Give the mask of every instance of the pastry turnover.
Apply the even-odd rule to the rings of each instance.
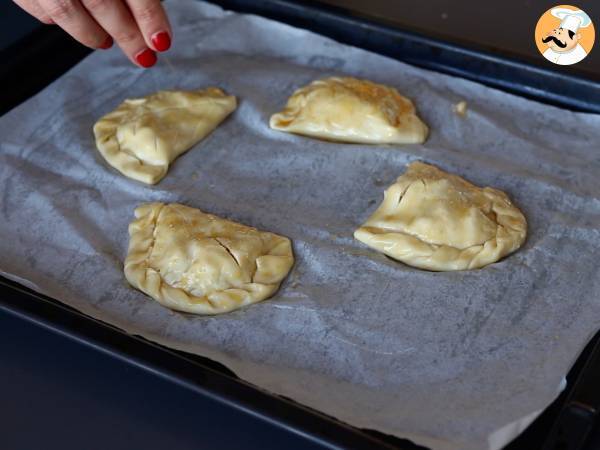
[[[428,133],[428,128],[417,116],[413,103],[402,95],[394,88],[364,80],[346,77],[342,78],[335,77],[316,81],[309,85],[299,89],[290,97],[284,110],[270,117],[270,127],[274,129],[328,140],[352,143],[383,144],[397,144],[424,143]]]
[[[226,220],[180,204],[149,203],[142,205],[135,210],[136,219],[129,226],[130,242],[124,270],[126,278],[132,285],[171,309],[198,314],[213,314],[224,313],[266,299],[275,293],[293,265],[294,259],[290,239]]]
[[[354,234],[355,238],[373,248],[393,258],[415,267],[437,271],[463,270],[479,268],[497,261],[520,247],[526,238],[527,226],[525,217],[504,192],[488,187],[480,188],[455,175],[449,174],[433,166],[415,161],[396,182],[385,191],[383,202],[373,214]]]
[[[206,89],[195,91],[161,91],[143,98],[126,100],[114,111],[101,118],[94,126],[94,131],[97,148],[109,164],[128,177],[149,184],[157,183],[165,176],[172,161],[206,136],[220,124],[236,107],[236,97],[226,95],[221,89],[211,87]]]

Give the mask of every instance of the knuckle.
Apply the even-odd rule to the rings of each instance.
[[[83,4],[86,9],[91,12],[99,12],[106,11],[110,5],[110,0],[83,0]]]
[[[121,30],[115,34],[114,37],[116,41],[122,44],[129,44],[137,41],[141,38],[138,32],[131,30]]]
[[[76,13],[76,6],[74,0],[55,0],[49,4],[46,11],[50,17],[58,21],[71,19]]]
[[[90,48],[96,48],[97,46],[97,38],[98,37],[93,34],[80,31],[73,36],[82,44]]]
[[[31,5],[32,7],[32,12],[35,17],[42,23],[46,24],[50,24],[54,23],[52,19],[47,12],[43,9],[36,3],[35,3]]]
[[[133,8],[135,17],[138,22],[151,22],[156,21],[157,18],[160,17],[161,11],[161,7],[159,2],[143,2],[139,5]]]

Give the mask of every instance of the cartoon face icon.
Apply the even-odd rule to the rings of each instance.
[[[566,5],[549,9],[544,13],[538,22],[535,33],[536,44],[543,57],[554,64],[563,65],[569,65],[577,63],[586,58],[589,50],[593,44],[594,30],[590,17],[582,10]]]
[[[566,52],[570,51],[577,46],[578,41],[581,39],[581,34],[577,34],[571,30],[560,27],[552,30],[542,39],[542,42],[546,44],[550,48],[556,52]]]

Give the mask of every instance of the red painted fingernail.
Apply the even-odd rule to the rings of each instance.
[[[171,39],[168,33],[164,31],[153,34],[151,40],[155,48],[155,49],[161,52],[165,51],[169,49],[171,45]]]
[[[108,36],[106,40],[104,42],[99,48],[102,49],[108,49],[112,47],[113,45],[113,41],[112,37]]]
[[[145,68],[152,67],[156,63],[157,59],[156,55],[153,51],[149,49],[145,49],[136,55],[135,59],[139,65]]]

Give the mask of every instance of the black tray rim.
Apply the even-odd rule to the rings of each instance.
[[[578,112],[600,113],[600,82],[567,72],[560,65],[554,68],[542,66],[546,61],[542,59],[538,66],[514,56],[508,57],[496,53],[445,41],[416,32],[390,26],[367,17],[346,15],[344,9],[312,0],[265,0],[254,3],[244,0],[209,0],[225,9],[267,17],[316,32],[344,43],[375,52],[412,65],[476,82],[533,100]]]
[[[117,359],[218,402],[305,438],[326,448],[337,449],[349,448],[364,449],[403,449],[405,445],[415,448],[412,444],[393,438],[399,442],[393,445],[366,432],[285,397],[280,396],[239,378],[223,365],[208,358],[164,346],[83,313],[61,302],[0,275],[0,311],[6,313]]]

